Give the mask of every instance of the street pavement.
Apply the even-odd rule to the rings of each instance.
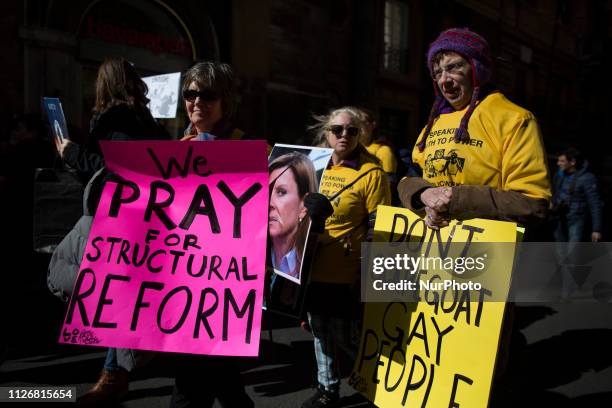
[[[490,407],[612,407],[612,305],[591,304],[535,304],[518,306],[515,320],[516,334],[513,338],[509,364],[506,376],[495,385]],[[3,315],[4,328],[3,341],[7,345],[0,371],[0,386],[76,386],[78,395],[82,395],[96,380],[102,366],[105,353],[101,348],[61,345],[56,343],[65,306],[43,290],[34,290],[20,296],[18,304]],[[295,321],[277,317],[265,316],[259,358],[243,358],[241,368],[248,393],[254,399],[256,407],[299,407],[313,392],[312,387],[315,383],[315,365],[311,334],[300,329]],[[171,360],[162,356],[136,373],[130,384],[130,393],[117,407],[168,407],[173,384]],[[341,407],[371,407],[347,385],[346,380],[351,368],[350,361],[344,360],[340,362],[345,377],[341,390],[342,394]],[[14,405],[19,407],[32,406],[24,403]],[[35,405],[50,407],[53,403]]]

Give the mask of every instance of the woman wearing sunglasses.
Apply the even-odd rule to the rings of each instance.
[[[227,64],[211,62],[199,62],[185,73],[182,88],[182,94],[190,123],[185,131],[185,136],[180,140],[205,140],[228,139],[238,140],[243,138],[244,133],[232,125],[230,121],[236,111],[236,98],[233,73],[231,67]]]
[[[378,160],[366,151],[359,141],[364,131],[364,125],[361,114],[356,108],[344,107],[315,118],[318,123],[310,128],[317,132],[327,146],[333,148],[332,160],[322,179],[320,192],[329,198],[332,203],[334,212],[326,222],[325,233],[319,236],[319,245],[312,264],[310,285],[308,290],[306,307],[313,335],[318,373],[318,387],[314,395],[304,403],[302,407],[322,407],[334,405],[339,398],[340,377],[337,368],[337,347],[344,349],[352,358],[356,358],[356,347],[355,336],[362,310],[357,294],[360,270],[361,242],[366,240],[375,217],[377,206],[390,204],[391,197],[388,179]]]
[[[236,97],[233,73],[231,66],[227,64],[207,61],[196,64],[183,75],[182,94],[190,123],[184,133],[183,141],[205,141],[233,139],[238,140],[243,139],[244,133],[229,122],[236,110]],[[253,402],[246,392],[235,358],[215,356],[181,355],[177,361],[177,366],[174,389],[170,403],[170,408],[196,407],[212,407],[217,398],[222,407],[254,407]]]

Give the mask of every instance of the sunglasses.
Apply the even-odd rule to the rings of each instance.
[[[194,102],[198,96],[202,101],[211,102],[220,99],[218,94],[215,91],[208,89],[202,91],[192,90],[187,90],[183,91],[183,99],[190,102]]]
[[[332,125],[327,128],[327,130],[334,134],[337,137],[341,137],[344,132],[345,129],[346,131],[347,136],[352,137],[357,136],[359,133],[359,128],[354,126],[345,126],[347,127],[340,125]]]

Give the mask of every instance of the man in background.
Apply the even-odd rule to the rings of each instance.
[[[559,169],[554,178],[552,207],[554,218],[554,237],[556,242],[580,242],[589,240],[585,233],[590,216],[591,225],[590,241],[597,242],[602,239],[602,224],[603,207],[598,188],[596,178],[589,170],[588,163],[577,149],[570,148],[559,154],[557,164]]]

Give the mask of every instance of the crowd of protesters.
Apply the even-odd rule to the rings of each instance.
[[[313,335],[318,384],[312,397],[303,403],[303,407],[330,407],[339,400],[340,375],[336,366],[340,349],[354,359],[363,304],[359,300],[360,243],[370,239],[378,205],[398,204],[421,214],[430,229],[446,227],[452,219],[482,218],[513,221],[528,227],[542,224],[549,216],[556,241],[603,240],[603,207],[596,181],[581,153],[571,148],[559,154],[558,171],[553,178],[549,176],[542,137],[534,115],[511,101],[493,86],[492,59],[486,39],[468,29],[452,29],[442,32],[429,48],[426,63],[431,76],[435,99],[428,118],[414,146],[393,146],[376,132],[377,118],[375,111],[349,106],[332,108],[327,114],[313,117],[313,143],[333,149],[331,161],[323,176],[346,182],[333,184],[304,200],[305,210],[317,226],[318,240],[311,264],[306,300],[307,324]],[[130,63],[123,59],[109,59],[100,66],[96,83],[96,101],[87,145],[66,141],[55,146],[66,164],[87,174],[90,181],[85,199],[86,224],[70,233],[56,250],[50,267],[49,286],[63,301],[69,298],[100,193],[106,174],[99,144],[100,140],[127,140],[170,139],[147,110],[146,86]],[[231,121],[238,107],[231,66],[213,62],[200,62],[183,75],[182,96],[190,122],[181,140],[227,140],[256,139],[256,135],[237,129]],[[231,357],[177,356],[177,374],[171,403],[173,407],[211,406],[216,398],[225,407],[254,406],[242,383],[239,370]],[[5,158],[16,157],[25,147],[33,167],[49,166],[54,159],[40,122],[26,117],[16,120],[11,139],[2,143],[0,192],[8,194],[14,183],[28,185],[15,170]],[[81,400],[82,405],[99,405],[127,394],[130,372],[150,360],[146,352],[109,349],[98,383]],[[511,331],[511,317],[505,323]]]

